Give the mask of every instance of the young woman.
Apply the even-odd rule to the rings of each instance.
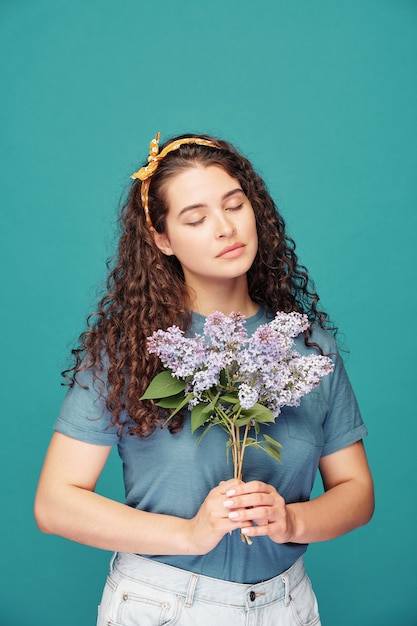
[[[327,315],[317,307],[319,298],[305,268],[298,263],[294,243],[286,234],[284,221],[253,166],[228,143],[206,136],[180,136],[166,143],[159,152],[159,133],[152,142],[148,163],[133,175],[134,181],[121,216],[121,234],[116,262],[108,278],[107,291],[74,353],[76,363],[65,374],[70,387],[62,407],[40,479],[35,505],[35,516],[42,531],[115,552],[99,610],[98,625],[112,624],[120,626],[175,624],[181,625],[320,624],[316,599],[303,569],[303,555],[309,543],[334,538],[368,522],[373,513],[373,486],[362,442],[366,430],[329,326]],[[147,352],[147,338],[155,331],[176,324],[189,333],[202,332],[205,317],[214,311],[243,313],[249,335],[278,311],[307,313],[311,324],[308,331],[295,339],[298,352],[331,354],[336,367],[297,407],[285,408],[267,432],[283,445],[281,464],[258,451],[249,450],[245,459],[243,482],[232,479],[225,453],[225,432],[214,428],[196,445],[200,433],[191,434],[187,411],[164,425],[166,417],[152,402],[140,400],[149,382],[162,367],[156,356]],[[117,445],[123,464],[126,499],[124,505],[95,493],[95,486],[113,445]],[[323,480],[324,494],[310,501],[310,494],[318,467]],[[252,546],[241,541],[239,530],[254,540]]]

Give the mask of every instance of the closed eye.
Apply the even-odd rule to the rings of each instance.
[[[187,222],[186,225],[194,227],[199,225],[203,223],[206,218],[206,216],[203,216],[203,217],[197,220],[191,222]]]
[[[226,209],[224,210],[231,211],[235,211],[239,210],[243,207],[243,203],[242,203],[237,206],[232,206],[226,207]]]

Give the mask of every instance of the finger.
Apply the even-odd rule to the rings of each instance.
[[[234,493],[239,486],[242,482],[242,481],[232,478],[234,479],[230,479],[227,481],[220,481],[220,482],[218,486],[221,494],[226,496],[227,492],[232,492]]]
[[[260,507],[258,508],[242,509],[234,510],[229,512],[228,516],[230,520],[242,522],[249,521],[258,523],[262,522],[267,524],[273,520],[273,517],[275,522],[276,515],[271,507]]]
[[[257,524],[252,526],[248,526],[241,529],[242,534],[249,537],[266,536],[270,537],[273,542],[281,544],[284,543],[288,543],[292,538],[290,529],[286,526],[280,527],[274,524],[259,525]]]
[[[228,489],[226,494],[230,497],[237,495],[241,495],[253,493],[271,493],[276,492],[275,488],[261,481],[251,481],[246,483],[240,482],[236,485],[231,485]]]
[[[246,526],[241,528],[241,533],[244,535],[249,537],[266,536],[269,534],[269,530],[270,530],[268,525],[262,525],[264,526],[259,525],[253,526],[255,525],[249,525],[251,526]]]
[[[249,509],[265,506],[271,507],[274,506],[279,506],[283,500],[276,494],[257,493],[253,494],[250,494],[239,496],[228,497],[224,500],[223,505],[226,509]]]

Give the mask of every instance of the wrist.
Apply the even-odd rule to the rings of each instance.
[[[177,544],[177,549],[179,553],[186,555],[194,555],[198,554],[197,546],[195,540],[195,535],[193,523],[193,519],[189,519],[179,518],[179,522],[178,526],[175,540]]]
[[[181,519],[178,531],[178,547],[181,554],[188,555],[201,555],[207,552],[202,545],[198,535],[195,517],[190,519]]]
[[[143,523],[141,531],[140,538],[141,545],[145,544],[147,548],[141,547],[134,551],[140,553],[166,555],[196,555],[198,552],[194,540],[195,535],[192,524],[192,520],[184,518],[162,514],[145,513],[146,516],[152,516],[146,533]]]
[[[299,510],[303,503],[296,503],[287,505],[287,512],[289,520],[288,524],[290,532],[290,537],[287,542],[294,543],[304,543],[303,539],[305,532],[302,516],[299,515]]]

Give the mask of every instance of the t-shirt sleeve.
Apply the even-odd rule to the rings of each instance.
[[[333,373],[323,379],[322,384],[323,384],[328,408],[323,426],[324,430],[324,444],[322,452],[323,457],[344,448],[360,440],[367,435],[367,429],[363,421],[357,401],[346,371],[343,361],[340,355],[336,353],[333,359],[335,366]]]
[[[119,440],[118,427],[111,425],[111,416],[105,405],[105,398],[100,394],[100,390],[104,385],[102,381],[94,379],[91,369],[77,373],[77,378],[80,384],[75,383],[68,391],[65,397],[58,417],[54,425],[55,431],[88,443],[110,446],[117,444]]]

